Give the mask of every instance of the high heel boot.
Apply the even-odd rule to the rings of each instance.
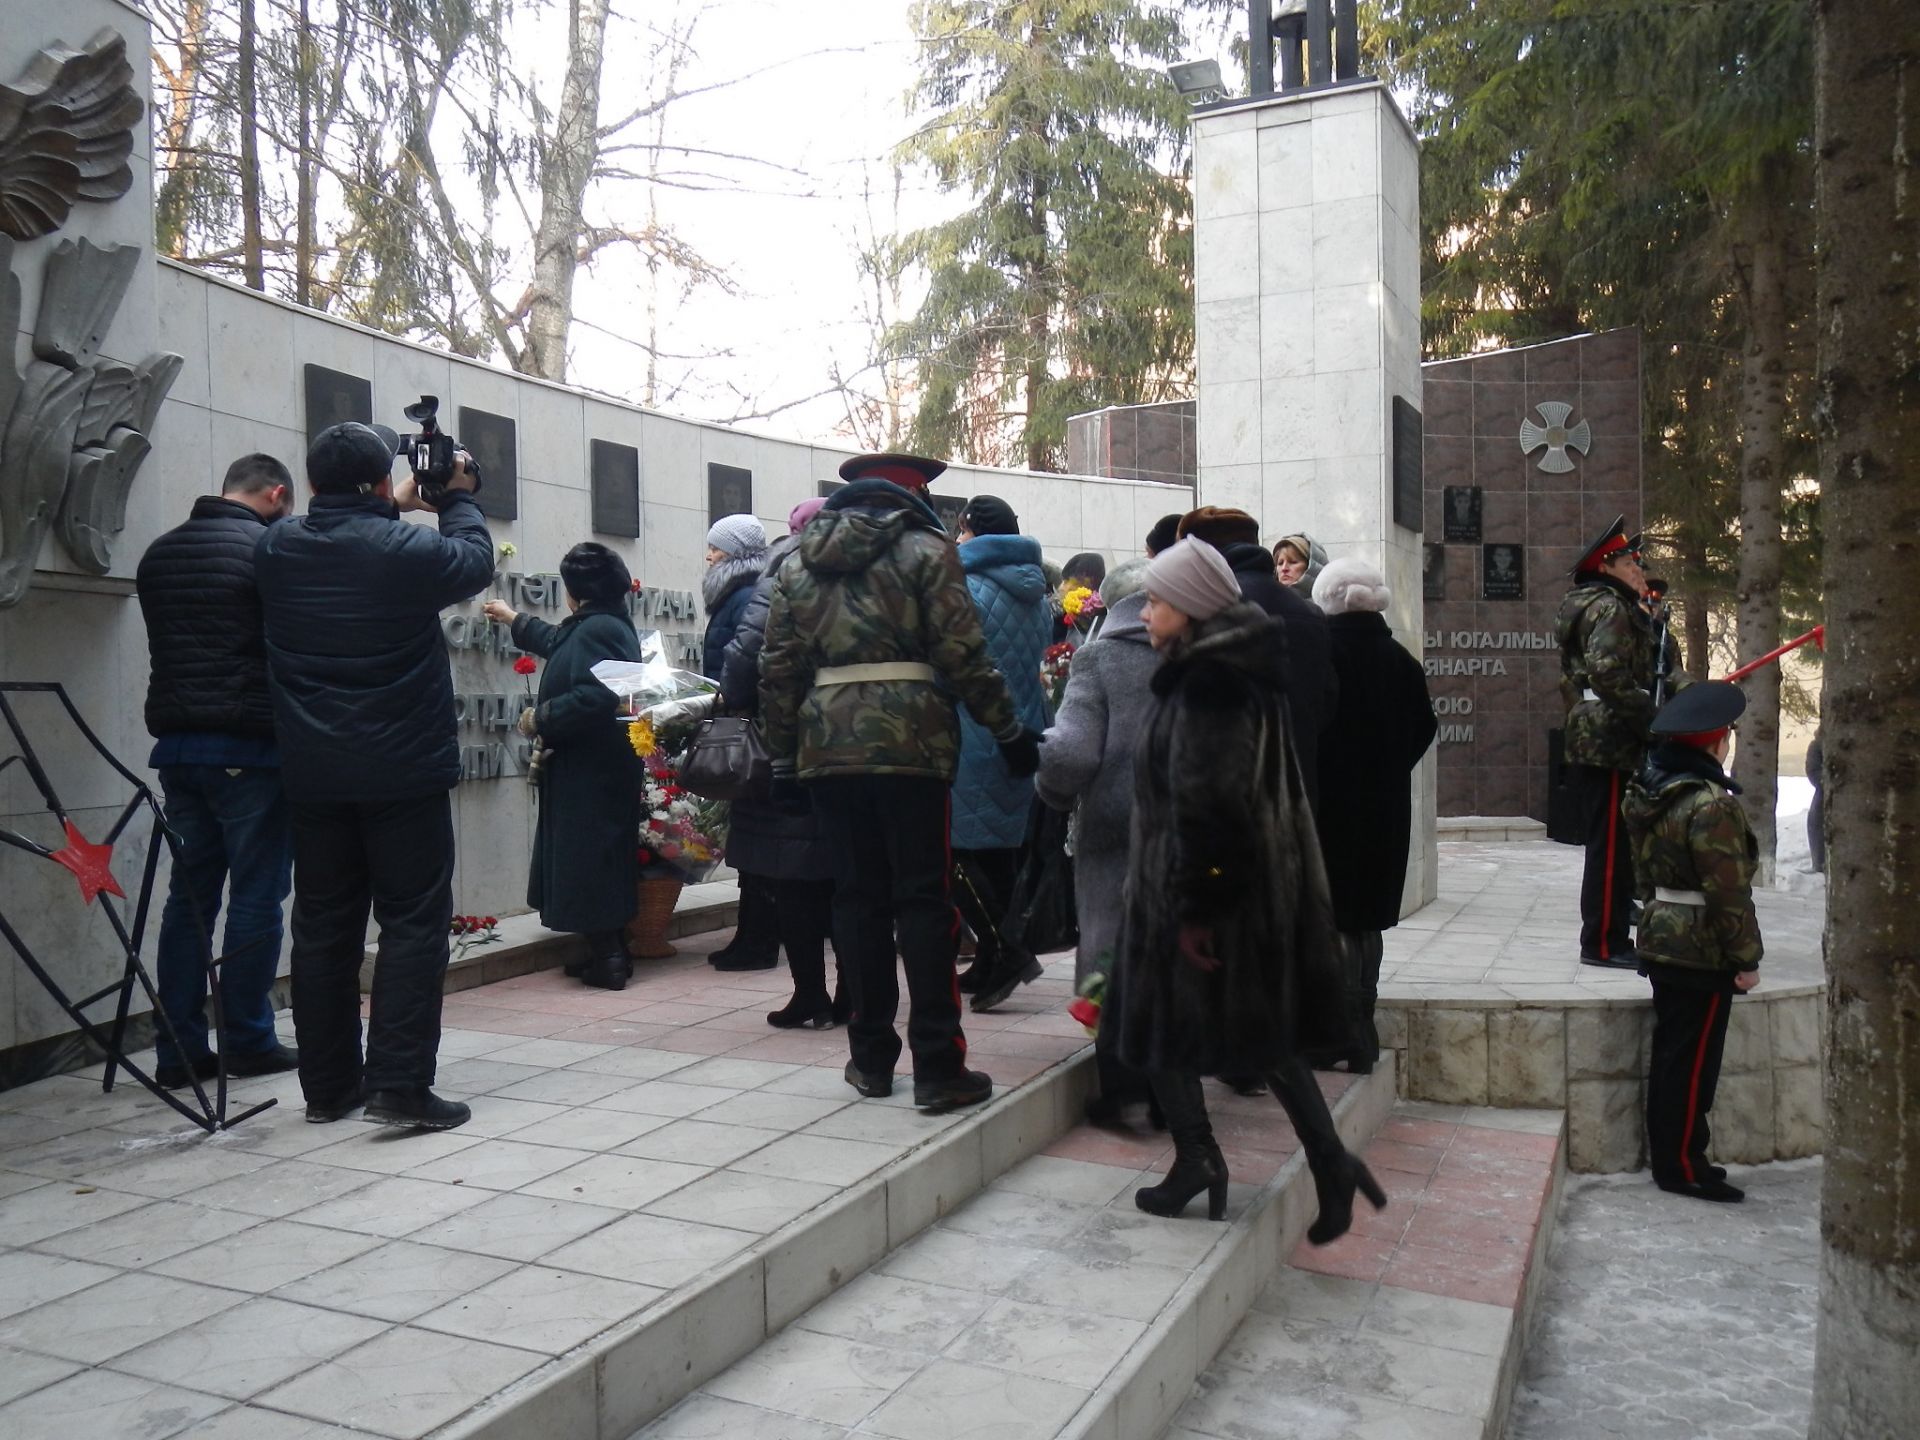
[[[1354,1193],[1359,1190],[1377,1210],[1386,1208],[1387,1195],[1364,1164],[1347,1150],[1340,1139],[1323,1096],[1306,1063],[1297,1060],[1268,1077],[1269,1087],[1284,1109],[1302,1145],[1315,1184],[1319,1213],[1308,1231],[1309,1242],[1323,1246],[1345,1234],[1351,1228]]]
[[[1211,1132],[1198,1077],[1155,1075],[1152,1084],[1168,1117],[1175,1148],[1174,1164],[1160,1185],[1138,1189],[1135,1195],[1136,1206],[1144,1212],[1165,1217],[1179,1216],[1196,1194],[1207,1190],[1209,1219],[1219,1221],[1225,1218],[1228,1178],[1225,1160]]]

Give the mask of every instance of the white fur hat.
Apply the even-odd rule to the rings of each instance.
[[[1356,558],[1343,558],[1328,563],[1314,580],[1312,598],[1328,616],[1354,611],[1383,612],[1391,605],[1392,595],[1382,574],[1364,561]]]

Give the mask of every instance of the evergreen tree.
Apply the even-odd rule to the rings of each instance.
[[[1181,32],[1175,11],[1140,0],[922,0],[913,13],[924,69],[913,98],[933,114],[900,148],[900,159],[929,166],[943,189],[969,200],[962,214],[906,237],[907,253],[927,271],[930,290],[916,315],[893,332],[889,351],[917,364],[920,402],[911,437],[922,450],[979,462],[1062,468],[1066,417],[1080,410],[1185,396],[1192,383],[1191,233],[1186,115],[1162,68],[1179,55]]]

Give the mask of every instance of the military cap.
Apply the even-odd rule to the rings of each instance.
[[[948,467],[944,461],[900,453],[886,452],[865,454],[853,457],[842,463],[838,472],[842,479],[850,481],[863,478],[884,479],[910,489],[924,489]]]
[[[1581,555],[1570,573],[1576,577],[1598,569],[1604,562],[1619,552],[1625,551],[1638,553],[1643,537],[1639,532],[1631,536],[1626,533],[1624,514],[1617,517]]]
[[[1663,705],[1649,727],[1655,736],[1697,743],[1710,743],[1730,728],[1747,707],[1746,697],[1737,685],[1724,681],[1709,681],[1688,686]]]

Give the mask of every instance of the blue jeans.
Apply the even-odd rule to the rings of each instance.
[[[230,1055],[264,1053],[276,1045],[271,995],[283,937],[282,904],[291,888],[291,854],[287,807],[278,770],[163,765],[159,771],[167,821],[178,842],[157,947],[157,992],[179,1044],[158,1026],[157,1046],[160,1065],[181,1065],[210,1055],[206,1018],[207,962],[224,890],[231,879],[220,971],[220,998],[225,1035],[222,1048]]]

